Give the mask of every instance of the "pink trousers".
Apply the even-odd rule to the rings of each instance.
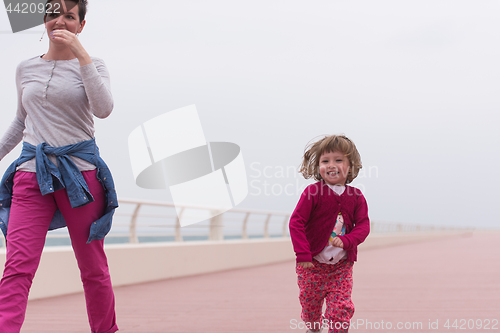
[[[348,332],[350,321],[354,313],[354,305],[351,300],[351,295],[353,283],[352,274],[353,266],[354,262],[343,260],[333,265],[321,263],[313,259],[314,268],[303,268],[297,264],[296,269],[298,277],[298,285],[300,290],[299,299],[302,306],[302,319],[307,326],[316,331],[322,327],[326,329],[328,326],[328,332],[333,333],[341,333]],[[322,309],[325,298],[327,307],[323,318],[322,314]]]
[[[49,225],[56,209],[60,210],[64,217],[67,224],[74,252],[81,274],[85,296],[91,332],[96,333],[111,333],[119,330],[116,326],[114,296],[109,273],[106,256],[103,249],[103,240],[86,243],[89,236],[90,225],[103,214],[105,207],[105,194],[101,184],[96,177],[96,170],[82,172],[95,201],[82,207],[71,208],[65,188],[42,197],[37,181],[35,173],[18,171],[14,176],[13,196],[8,227],[6,263],[2,279],[0,283],[0,333],[19,333],[24,320],[29,292],[33,278],[38,267]],[[72,328],[68,326],[67,331],[71,332]],[[54,271],[54,276],[59,273]],[[65,315],[61,311],[60,316]]]

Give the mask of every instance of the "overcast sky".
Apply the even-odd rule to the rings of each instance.
[[[110,118],[96,121],[96,136],[103,156],[112,170],[120,197],[171,200],[168,191],[146,190],[135,186],[128,155],[127,140],[129,133],[143,122],[163,113],[191,104],[196,104],[208,141],[230,141],[241,147],[249,178],[249,195],[238,207],[292,211],[304,186],[309,183],[295,172],[306,144],[318,135],[344,133],[356,143],[362,158],[364,172],[352,183],[364,191],[373,220],[445,226],[499,227],[499,161],[500,21],[498,17],[500,2],[492,0],[472,1],[448,0],[338,1],[326,0],[306,1],[244,0],[156,1],[153,8],[148,2],[107,0],[90,0],[86,27],[79,38],[89,53],[105,60],[111,74],[115,108]],[[14,116],[16,108],[15,69],[20,60],[43,54],[47,48],[47,37],[40,43],[41,25],[25,33],[11,34],[6,12],[0,9],[0,133],[4,133]],[[0,162],[1,171],[19,154],[19,147]]]

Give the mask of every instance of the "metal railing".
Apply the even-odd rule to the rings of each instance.
[[[133,209],[130,213],[122,212],[117,212],[117,216],[130,216],[129,233],[129,243],[139,243],[139,235],[137,229],[139,216],[151,218],[163,219],[162,226],[167,227],[169,226],[174,228],[174,241],[184,241],[181,231],[180,218],[189,210],[196,210],[209,212],[213,215],[219,213],[219,214],[210,218],[208,226],[201,226],[201,228],[208,227],[208,240],[220,240],[224,239],[224,228],[225,216],[228,214],[239,214],[241,219],[241,231],[239,234],[242,239],[249,239],[249,234],[248,229],[251,216],[259,216],[264,219],[262,237],[267,238],[271,236],[269,228],[273,218],[281,218],[280,237],[288,237],[288,221],[291,213],[272,211],[243,209],[235,208],[225,213],[221,213],[225,211],[217,207],[212,207],[174,204],[169,202],[129,199],[119,199],[120,205],[134,205]],[[170,214],[166,213],[158,214],[141,214],[141,210],[146,206],[153,207],[162,207],[180,210],[178,215],[174,212]],[[157,232],[152,235],[157,236],[161,234]],[[143,234],[143,236],[151,236],[151,234]],[[173,220],[173,225],[167,223]]]
[[[288,222],[290,213],[284,212],[233,208],[228,212],[209,218],[205,222],[181,228],[180,217],[190,210],[209,212],[213,215],[224,211],[217,207],[208,207],[189,205],[181,205],[168,202],[148,200],[130,199],[119,199],[120,207],[116,210],[112,230],[105,238],[112,243],[139,243],[141,238],[145,239],[150,238],[166,238],[170,241],[181,242],[188,238],[215,240],[222,240],[229,236],[224,231],[235,225],[241,224],[239,230],[228,237],[243,239],[255,238],[288,237]],[[53,245],[60,243],[69,246],[69,235],[66,228],[48,233],[47,238]],[[151,208],[168,208],[171,211],[151,212]],[[263,224],[261,230],[255,233],[255,227],[259,224]],[[280,230],[276,233],[276,225],[278,221]],[[5,240],[2,236],[2,247],[5,247]],[[249,230],[250,225],[254,231],[253,235]],[[170,232],[162,232],[162,229],[168,229]],[[269,229],[273,225],[274,233]],[[196,233],[187,231],[195,229]],[[122,238],[116,242],[112,239]],[[139,231],[145,229],[150,231]],[[151,231],[151,227],[156,229]],[[179,209],[179,217],[177,211]]]
[[[171,241],[180,242],[190,237],[198,237],[199,239],[216,240],[222,240],[229,236],[223,232],[231,228],[240,230],[228,237],[243,239],[259,237],[263,238],[278,237],[289,237],[288,228],[288,223],[290,216],[290,212],[284,212],[234,208],[229,211],[207,219],[205,223],[198,223],[192,226],[181,228],[179,216],[183,216],[189,210],[210,212],[211,214],[223,211],[216,207],[206,207],[190,205],[182,205],[159,201],[132,199],[119,199],[120,208],[115,212],[115,219],[112,231],[107,235],[107,239],[121,238],[121,243],[127,242],[135,244],[140,242],[140,238],[153,238],[158,239],[163,237],[164,241]],[[454,231],[470,231],[471,229],[451,227],[439,227],[428,225],[409,224],[384,221],[371,221],[371,233],[425,232]],[[65,234],[51,233],[47,235],[47,239],[68,239],[67,231]],[[151,212],[144,212],[145,208],[155,208],[167,209],[171,211]],[[168,233],[159,231],[158,227],[171,229]],[[193,233],[187,233],[191,229],[197,229],[198,233],[193,236]],[[152,226],[157,228],[152,232],[144,232],[144,229],[151,229]],[[5,240],[2,236],[1,246],[5,248]],[[274,233],[269,230],[272,224]],[[253,231],[253,235],[249,230],[249,226]],[[262,227],[255,227],[262,223]],[[157,221],[152,224],[150,220]]]
[[[398,222],[394,222],[377,220],[375,221],[371,221],[370,226],[370,233],[406,233],[413,232],[411,233],[420,232],[448,232],[471,231],[475,228],[458,227],[440,226],[429,225],[415,224],[409,224]]]

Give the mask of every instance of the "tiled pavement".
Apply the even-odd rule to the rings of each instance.
[[[476,232],[472,236],[435,239],[423,242],[360,251],[357,262],[354,267],[354,288],[353,295],[356,311],[350,332],[500,332],[500,232]],[[294,261],[275,264],[115,288],[119,332],[135,333],[248,332],[304,332],[304,329],[293,329],[300,320],[300,306],[298,302]],[[83,295],[75,294],[53,298],[30,301],[22,333],[69,333],[90,332],[87,321]],[[449,319],[449,328],[444,327]],[[452,327],[456,318],[456,328]]]

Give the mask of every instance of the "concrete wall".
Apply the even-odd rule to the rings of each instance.
[[[360,251],[378,248],[402,245],[411,243],[431,241],[451,237],[468,237],[473,235],[472,231],[439,231],[434,232],[419,232],[378,234],[370,234],[366,241],[358,246],[358,250]]]
[[[171,278],[260,265],[296,259],[289,238],[283,239],[267,239],[185,242],[175,243],[119,244],[105,246],[113,284],[117,286],[140,283]],[[43,252],[40,265],[35,277],[30,294],[30,299],[49,297],[78,292],[82,291],[79,273],[74,255],[71,247],[46,247]],[[447,232],[447,233],[374,234],[370,235],[365,243],[360,246],[360,251],[376,248],[430,240],[445,237],[455,237],[460,234]],[[5,261],[5,251],[3,247],[0,251],[0,273],[2,273]]]
[[[171,278],[253,266],[290,260],[294,258],[293,250],[289,239],[258,239],[256,240],[245,240],[207,241],[172,243],[122,244],[106,245],[106,249],[113,285],[118,286]],[[39,268],[34,279],[29,299],[49,297],[83,291],[81,284],[78,267],[71,247],[46,247],[43,252]],[[0,273],[2,273],[5,261],[5,249],[0,249]]]

